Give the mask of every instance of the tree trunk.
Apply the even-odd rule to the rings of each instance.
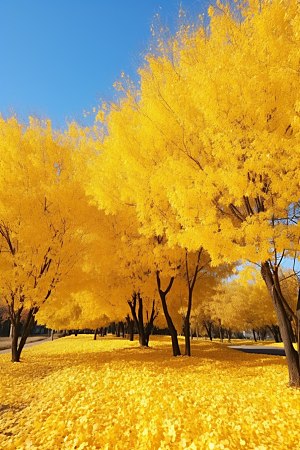
[[[232,333],[232,331],[230,327],[228,330],[228,343],[231,343]]]
[[[171,336],[173,353],[174,356],[180,356],[181,354],[179,346],[178,341],[177,331],[169,314],[167,306],[166,297],[172,286],[174,281],[174,277],[171,277],[170,283],[165,291],[161,291],[161,283],[159,273],[159,271],[156,272],[157,278],[157,284],[160,297],[163,308],[164,313],[167,323],[169,331]]]
[[[19,359],[27,339],[30,333],[34,326],[35,322],[35,314],[37,313],[38,309],[39,308],[31,308],[29,311],[26,321],[24,325],[23,332],[19,345],[18,349],[18,353]]]
[[[186,248],[185,260],[186,268],[186,277],[188,289],[188,305],[186,315],[184,320],[184,324],[185,346],[185,356],[191,356],[190,333],[190,319],[192,304],[193,292],[197,279],[197,277],[200,271],[204,266],[200,269],[199,265],[202,252],[203,249],[201,248],[198,253],[197,262],[194,271],[190,279],[190,270],[188,262],[188,252]]]
[[[195,286],[188,286],[189,293],[188,296],[188,306],[186,314],[184,320],[184,327],[183,327],[185,339],[185,355],[187,356],[191,356],[190,334],[190,318],[192,303],[192,299],[193,287]]]
[[[277,325],[273,325],[272,323],[271,328],[269,325],[268,327],[273,335],[274,339],[276,343],[282,342],[282,341],[279,328]]]
[[[134,339],[134,322],[132,319],[129,324],[129,341],[133,341]]]
[[[212,333],[213,331],[212,323],[210,323],[209,326],[208,331],[208,335],[210,339],[211,342],[213,339]]]
[[[271,297],[277,318],[281,335],[283,339],[289,373],[289,381],[291,386],[300,387],[300,374],[298,352],[293,348],[290,330],[290,322],[281,299],[282,294],[278,292],[275,282],[277,283],[276,276],[278,279],[278,269],[272,274],[270,267],[269,262],[264,262],[261,267],[261,273]]]
[[[152,307],[151,316],[150,314],[150,319],[148,318],[148,314],[147,312],[147,317],[148,321],[146,326],[145,329],[145,336],[146,343],[147,347],[149,344],[149,340],[150,334],[151,334],[154,327],[154,321],[158,314],[159,313],[155,311],[155,300],[153,300]]]
[[[213,340],[212,335],[212,322],[203,321],[203,324],[205,328],[210,340],[212,341]]]
[[[266,340],[266,336],[267,332],[265,325],[264,327],[261,327],[260,330],[260,336],[262,341],[265,341]]]
[[[125,338],[125,329],[124,324],[121,320],[121,322],[119,322],[120,326],[120,334],[122,334],[122,337]]]
[[[133,340],[134,323],[136,325],[139,335],[139,341],[141,346],[149,346],[149,338],[153,328],[154,321],[158,314],[155,310],[155,300],[153,300],[152,309],[150,319],[148,315],[148,311],[146,311],[147,317],[147,322],[144,326],[144,320],[143,305],[143,301],[139,293],[134,292],[132,296],[132,300],[128,301],[132,314],[133,320],[130,319],[129,315],[127,315],[126,320],[128,325],[129,333],[129,339]],[[138,310],[138,316],[136,313],[137,300],[139,305]]]
[[[11,320],[11,333],[10,331],[11,337],[11,351],[12,357],[11,361],[14,362],[19,362],[18,347],[18,343],[19,327],[20,323],[19,321],[19,317],[16,317],[15,320]]]
[[[134,339],[134,320],[130,318],[129,313],[126,317],[127,326],[128,334],[129,341],[133,341]]]
[[[279,342],[283,342],[279,326],[276,325],[276,327],[278,335]]]
[[[187,356],[191,356],[190,336],[190,324],[188,319],[187,316],[186,316],[184,320],[184,325],[183,330],[184,328],[185,344],[185,355]]]
[[[139,305],[138,312],[138,322],[139,338],[139,342],[141,346],[148,346],[148,344],[146,342],[144,326],[143,317],[143,301],[138,292],[138,301]]]
[[[94,334],[94,338],[92,339],[96,340],[97,338],[98,329],[96,327]]]
[[[18,346],[18,338],[20,326],[20,319],[21,313],[23,308],[16,313],[14,313],[14,317],[11,317],[12,333],[12,344],[11,348],[12,356],[12,362],[19,362],[20,360],[21,353],[32,328],[33,328],[35,320],[35,315],[39,308],[31,308],[28,313],[25,323],[23,327],[23,332]]]
[[[141,346],[147,346],[145,336],[143,318],[143,301],[139,293],[134,292],[132,296],[132,300],[127,302],[128,303],[130,307],[133,319],[138,331],[139,335],[139,342]],[[138,316],[136,313],[136,305],[138,299]]]
[[[257,342],[256,333],[255,334],[255,329],[254,328],[252,329],[254,341]]]
[[[148,348],[149,344],[149,341],[150,335],[153,329],[153,324],[149,323],[148,323],[145,330],[145,339],[146,345]]]

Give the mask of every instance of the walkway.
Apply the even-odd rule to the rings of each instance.
[[[270,355],[274,355],[285,356],[285,352],[284,348],[275,347],[269,346],[265,346],[245,345],[242,345],[238,346],[229,346],[230,348],[248,353],[263,354]]]
[[[49,342],[52,340],[51,337],[50,338],[44,339],[37,341],[26,344],[25,344],[24,348],[27,348],[44,343]],[[0,351],[0,355],[2,354],[11,353],[11,348],[3,350]]]

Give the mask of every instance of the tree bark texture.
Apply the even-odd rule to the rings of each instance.
[[[203,324],[207,332],[208,336],[211,342],[213,340],[212,333],[213,330],[212,329],[213,323],[212,322],[204,321],[203,320]]]
[[[188,289],[188,303],[187,310],[186,314],[184,318],[184,327],[183,325],[185,340],[185,356],[191,356],[190,332],[190,318],[192,306],[192,301],[194,288],[196,283],[198,274],[204,266],[200,268],[199,265],[202,252],[202,247],[198,253],[197,262],[195,267],[194,272],[190,278],[190,271],[188,261],[188,252],[186,249],[186,255],[185,259],[186,267],[186,277]]]
[[[178,341],[177,331],[170,316],[168,312],[166,297],[170,290],[172,286],[174,281],[174,277],[171,277],[170,283],[165,291],[164,292],[161,288],[161,283],[159,273],[159,271],[156,272],[158,290],[163,308],[164,313],[167,323],[169,331],[171,336],[173,353],[174,356],[180,356],[181,354],[179,346]]]
[[[134,292],[132,295],[132,300],[128,301],[128,303],[130,307],[133,319],[138,331],[139,335],[139,342],[141,346],[146,346],[145,333],[144,333],[143,312],[143,301],[139,293]],[[137,301],[138,303],[138,313],[136,313]]]
[[[149,318],[148,310],[146,311],[147,321],[144,325],[144,311],[143,300],[139,293],[134,292],[132,296],[132,300],[128,301],[133,319],[132,324],[128,315],[127,318],[128,327],[131,327],[130,334],[130,341],[133,340],[133,324],[134,322],[138,330],[139,336],[139,341],[141,346],[147,346],[148,348],[149,342],[149,338],[154,326],[154,321],[158,314],[158,313],[155,309],[155,300],[153,300],[151,313]],[[137,302],[138,304],[138,313],[136,313]],[[132,339],[131,338],[131,332],[132,334]]]
[[[284,345],[287,361],[289,373],[289,381],[291,386],[300,387],[300,378],[299,359],[297,351],[294,348],[292,343],[293,339],[291,332],[291,324],[284,304],[282,300],[282,294],[278,289],[279,282],[278,279],[278,272],[274,271],[272,273],[269,262],[264,262],[261,267],[261,273],[271,297],[277,318],[281,335]]]
[[[23,327],[23,332],[19,343],[18,345],[18,341],[20,326],[20,320],[22,309],[20,310],[11,317],[12,335],[12,343],[11,348],[12,358],[12,362],[19,362],[21,354],[27,339],[34,325],[35,319],[35,315],[38,310],[37,308],[31,308],[28,312],[26,320]]]
[[[158,313],[155,309],[155,300],[153,300],[151,314],[149,319],[148,314],[147,312],[147,323],[145,329],[145,336],[146,344],[148,347],[150,334],[151,334],[154,327],[154,321],[156,318],[158,314]]]

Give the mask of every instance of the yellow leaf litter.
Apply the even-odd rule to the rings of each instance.
[[[218,344],[200,340],[192,342],[193,357],[171,357],[170,337],[151,337],[150,349],[139,348],[138,343],[109,336],[94,341],[92,335],[77,335],[38,345],[24,350],[21,363],[10,363],[10,354],[0,355],[0,449],[11,450],[94,450],[98,449],[155,450],[179,449],[202,450],[277,450],[281,449],[298,450],[300,446],[299,414],[300,410],[300,391],[287,387],[288,375],[285,358],[277,356],[266,356],[242,353]]]

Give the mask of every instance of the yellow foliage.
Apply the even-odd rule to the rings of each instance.
[[[178,245],[196,251],[203,246],[208,251],[215,265],[243,258],[255,262],[272,260],[276,265],[284,249],[298,248],[299,228],[293,220],[299,198],[299,79],[300,35],[298,31],[300,21],[297,0],[252,1],[238,5],[235,10],[220,2],[209,8],[210,23],[208,31],[203,24],[197,27],[187,27],[184,23],[172,39],[159,38],[159,48],[155,54],[149,53],[139,71],[141,79],[140,89],[126,88],[117,107],[112,108],[105,118],[108,135],[102,142],[101,155],[93,167],[90,192],[107,212],[115,212],[124,202],[133,206],[141,223],[139,230],[146,235],[165,233],[170,246]]]
[[[298,448],[300,437],[298,424],[300,392],[286,387],[287,369],[283,358],[241,353],[206,341],[192,342],[194,358],[168,357],[170,344],[169,337],[153,337],[151,349],[140,349],[137,342],[129,342],[109,336],[94,342],[91,335],[61,339],[24,350],[22,364],[10,364],[8,355],[0,355],[1,379],[0,400],[2,411],[0,422],[0,447],[9,450],[62,450],[87,449],[91,450],[116,449],[148,450],[177,449],[210,449],[227,450],[254,449],[281,450]]]

